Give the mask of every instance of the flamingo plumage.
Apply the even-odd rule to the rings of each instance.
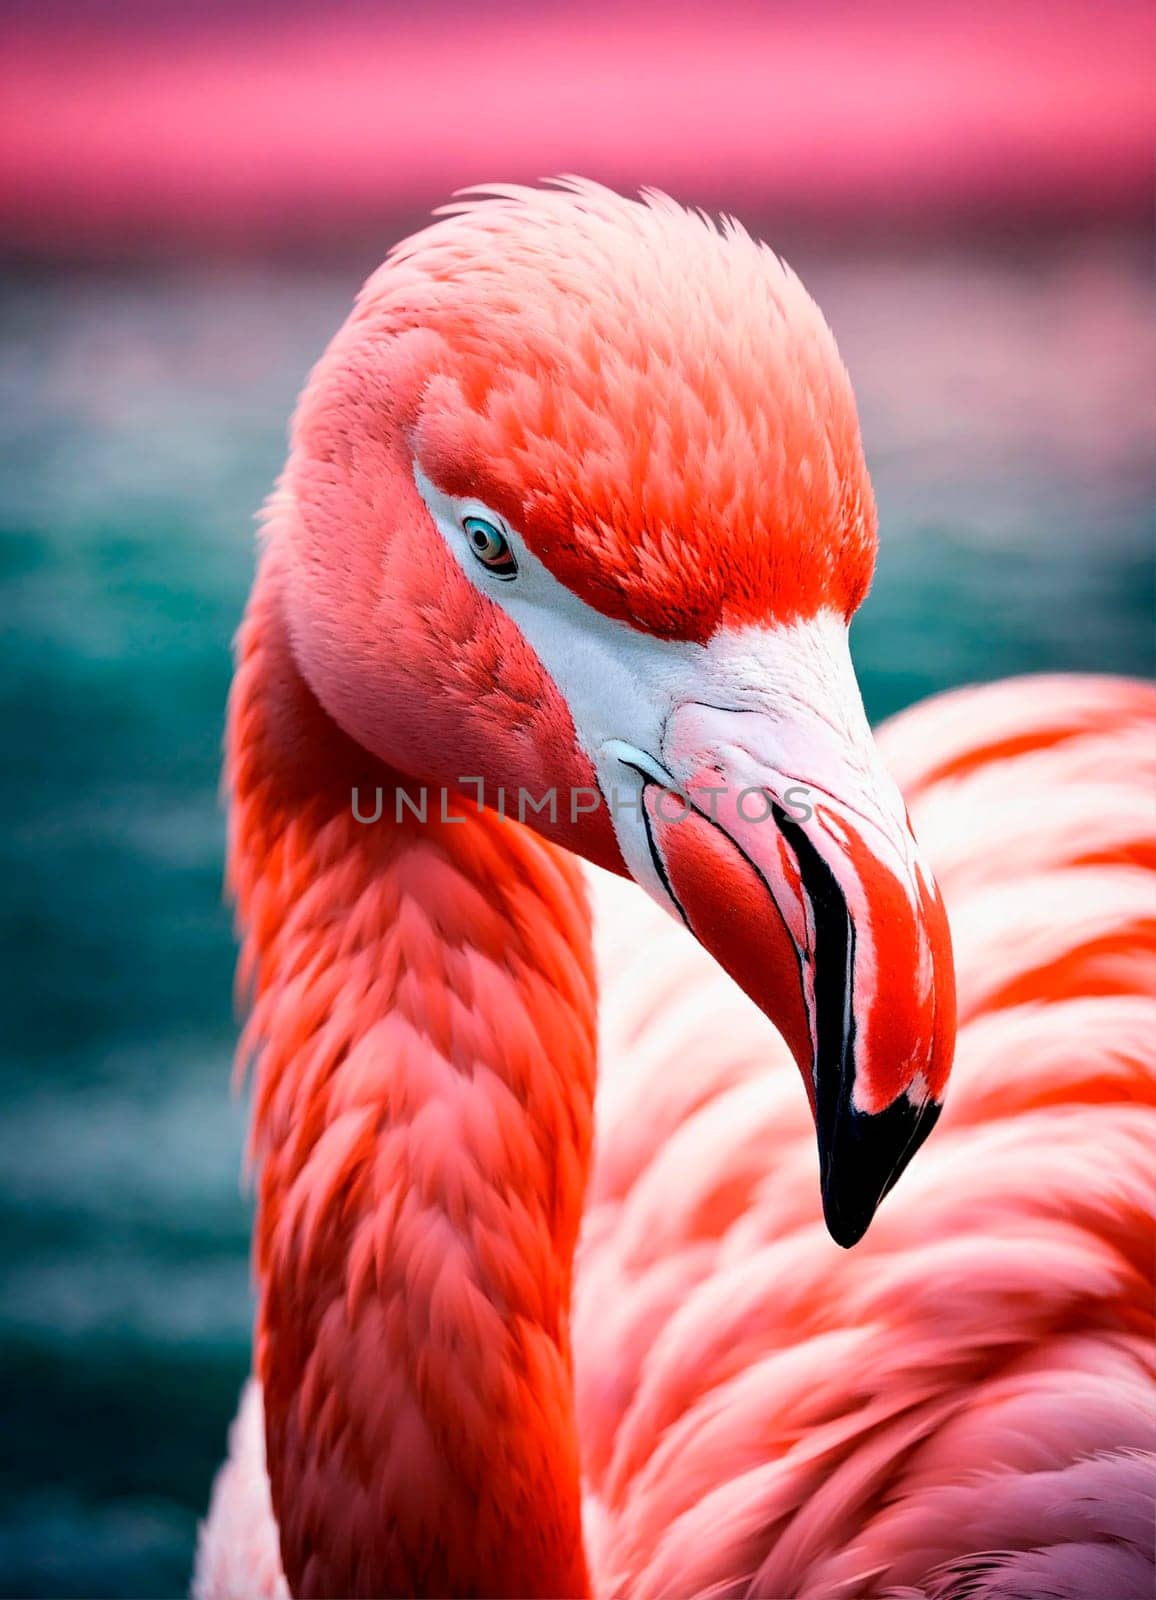
[[[242,1054],[253,1061],[259,1305],[254,1368],[201,1539],[193,1590],[200,1596],[411,1594],[1012,1598],[1147,1595],[1153,1564],[1152,1143],[1154,1131],[1153,690],[1110,678],[1038,678],[955,692],[908,712],[870,738],[846,650],[846,626],[871,581],[876,525],[849,384],[823,320],[795,277],[738,227],[576,183],[473,198],[393,253],[368,286],[304,392],[241,638],[229,721],[230,866],[253,1005]],[[931,1146],[889,1193],[944,1105]]]

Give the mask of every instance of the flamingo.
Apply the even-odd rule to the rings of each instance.
[[[230,866],[252,1007],[240,1052],[254,1067],[256,1359],[199,1544],[195,1595],[875,1596],[945,1600],[1148,1595],[1153,1563],[1152,1143],[1154,1128],[1153,689],[1108,677],[1041,677],[952,692],[869,733],[847,646],[847,626],[871,582],[877,524],[849,380],[821,315],[793,273],[733,221],[716,224],[653,192],[636,202],[579,181],[472,192],[386,258],[304,389],[241,635],[229,714]],[[944,1106],[939,1131],[890,1193]]]

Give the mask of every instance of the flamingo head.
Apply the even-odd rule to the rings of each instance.
[[[302,397],[275,526],[289,553],[287,594],[294,649],[317,696],[350,735],[405,774],[503,809],[601,865],[629,874],[697,937],[780,1029],[799,1067],[816,1121],[826,1224],[839,1244],[853,1245],[937,1117],[954,1048],[954,980],[947,919],[898,792],[876,755],[848,651],[847,627],[872,578],[876,519],[850,384],[824,319],[793,273],[733,223],[718,227],[658,196],[636,203],[575,182],[547,190],[502,189],[469,201],[394,252],[368,285]]]

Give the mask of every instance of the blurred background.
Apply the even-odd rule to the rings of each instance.
[[[938,688],[1028,669],[1152,670],[1153,321],[1151,299],[1154,18],[1151,5],[1089,0],[704,5],[656,4],[263,4],[258,0],[42,0],[0,10],[0,695],[4,710],[1,968],[5,982],[0,1150],[0,1594],[169,1596],[184,1592],[196,1531],[249,1356],[248,1213],[241,1185],[243,1110],[230,1096],[233,943],[221,893],[223,826],[216,785],[230,643],[251,574],[253,516],[281,464],[287,415],[310,365],[385,249],[460,185],[570,171],[736,213],[788,257],[828,312],[857,386],[884,536],[878,583],[853,633],[869,710],[876,719]]]

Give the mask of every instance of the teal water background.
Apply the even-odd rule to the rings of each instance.
[[[0,285],[0,694],[4,718],[0,858],[4,987],[0,1139],[0,1595],[178,1595],[249,1354],[248,1214],[240,1182],[244,1111],[230,1096],[233,943],[220,889],[223,829],[216,784],[230,642],[251,573],[253,516],[279,467],[293,396],[356,289],[360,269],[249,266],[146,274],[8,272]],[[940,687],[1040,668],[1152,673],[1153,326],[1146,238],[1085,232],[1010,249],[795,249],[792,260],[829,314],[856,382],[885,541],[876,585],[852,635],[869,710],[876,719]]]

